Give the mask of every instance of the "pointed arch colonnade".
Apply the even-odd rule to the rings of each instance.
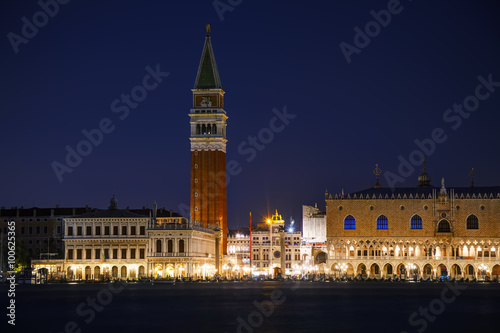
[[[327,265],[333,276],[344,276],[353,277],[358,276],[382,278],[405,275],[420,278],[437,278],[441,276],[448,276],[452,278],[472,278],[483,279],[488,276],[494,278],[500,275],[500,259],[497,253],[500,249],[500,245],[490,240],[468,240],[448,242],[444,241],[405,239],[376,239],[368,240],[350,239],[346,240],[336,239],[328,241],[328,258]]]

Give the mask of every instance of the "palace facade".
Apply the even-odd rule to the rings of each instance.
[[[487,277],[500,275],[500,259],[498,253],[500,249],[500,186],[492,187],[469,187],[446,187],[443,179],[440,187],[432,187],[424,165],[423,173],[418,177],[419,185],[413,188],[382,188],[379,184],[366,190],[347,194],[335,194],[325,193],[326,206],[328,259],[326,267],[335,275],[386,277],[401,275],[427,278],[445,276],[483,279]]]

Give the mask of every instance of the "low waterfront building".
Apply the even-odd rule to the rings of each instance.
[[[152,220],[147,232],[148,236],[148,268],[149,274],[157,278],[172,277],[184,277],[203,278],[208,276],[212,276],[216,273],[215,260],[216,262],[215,249],[215,243],[214,230],[206,227],[201,223],[189,223],[184,217],[181,222],[167,223]]]
[[[95,210],[81,215],[65,218],[63,223],[65,250],[64,260],[35,260],[31,263],[36,270],[45,268],[51,276],[57,275],[73,280],[92,280],[112,278],[131,279],[147,277],[163,278],[186,277],[204,278],[215,274],[215,243],[214,230],[197,223],[192,224],[185,218],[163,208],[158,210],[155,203],[152,210],[146,208],[133,210],[127,209],[118,209],[117,199],[113,195],[108,210]]]
[[[137,214],[125,209],[118,209],[116,199],[113,195],[108,210],[98,210],[75,217],[65,218],[64,234],[65,251],[66,275],[68,279],[134,278],[144,277],[148,275],[146,257],[148,242],[147,228],[150,221],[149,216]]]
[[[43,208],[36,207],[28,208],[20,207],[0,208],[0,220],[3,225],[2,231],[3,243],[3,253],[6,253],[7,241],[7,225],[9,221],[14,221],[16,226],[16,240],[22,243],[28,255],[28,259],[63,259],[63,219],[69,217],[84,214],[93,210],[89,207],[68,207],[62,208],[57,205],[55,207]]]

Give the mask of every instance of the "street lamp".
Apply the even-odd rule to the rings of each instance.
[[[481,278],[483,278],[483,275],[486,275],[484,274],[487,269],[487,266],[483,264],[480,264],[482,265],[478,265],[480,266],[478,267],[481,272]]]
[[[412,263],[410,263],[406,266],[408,267],[408,271],[412,274],[415,281],[416,279],[416,275],[415,268],[416,270],[416,265]]]
[[[341,274],[343,271],[344,273],[344,275],[347,270],[347,265],[344,263],[342,263],[335,266],[335,268],[339,271],[339,275],[343,276]]]

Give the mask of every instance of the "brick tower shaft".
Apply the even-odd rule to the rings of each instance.
[[[224,93],[222,89],[210,39],[210,35],[208,31],[206,37],[193,92],[193,107],[190,112],[191,172],[191,220],[213,228],[218,224],[222,230],[222,253],[227,255],[227,213],[226,168],[226,123],[227,117],[224,108]]]

